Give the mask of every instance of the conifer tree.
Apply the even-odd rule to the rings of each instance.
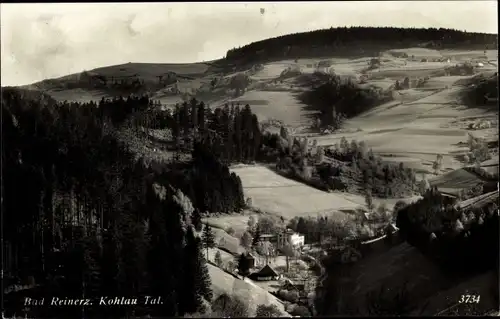
[[[209,248],[213,248],[215,245],[215,237],[213,233],[209,224],[207,223],[203,229],[202,238],[203,247],[206,248],[206,257],[208,261],[209,259]]]
[[[244,253],[242,253],[238,258],[238,274],[244,277],[248,276],[250,269],[250,264],[248,259]]]
[[[203,226],[202,222],[202,218],[199,209],[194,209],[191,215],[191,222],[194,228],[197,232],[201,231]]]
[[[184,250],[184,260],[183,267],[184,278],[183,280],[184,296],[180,299],[181,303],[182,312],[187,313],[204,312],[203,305],[203,298],[206,300],[211,301],[212,298],[211,283],[206,264],[201,250],[202,246],[199,238],[195,237],[192,227],[188,227],[186,234],[186,244]]]
[[[257,225],[253,238],[252,242],[252,246],[256,246],[259,243],[260,239],[260,234],[261,234],[259,226]]]

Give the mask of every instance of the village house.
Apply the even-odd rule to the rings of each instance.
[[[284,233],[278,234],[277,239],[277,244],[278,248],[281,248],[288,244],[292,245],[295,248],[301,247],[304,245],[305,241],[305,236],[299,234],[290,229],[287,229]]]
[[[262,269],[249,275],[248,278],[249,278],[256,281],[268,281],[277,280],[281,277],[280,276],[271,266],[267,265],[265,265]]]
[[[289,235],[289,240],[290,244],[294,247],[300,247],[304,245],[305,236],[296,233]]]

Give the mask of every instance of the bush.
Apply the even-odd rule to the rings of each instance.
[[[229,294],[224,293],[217,298],[212,304],[212,314],[224,317],[248,317],[248,304],[237,297],[228,295]]]
[[[306,317],[311,317],[311,314],[307,307],[300,305],[298,305],[294,307],[290,314],[293,316]]]
[[[227,233],[232,236],[235,234],[235,230],[231,227],[229,227],[226,229],[226,233]]]
[[[256,317],[279,317],[281,316],[281,312],[275,304],[267,305],[261,304],[257,306],[256,313]]]
[[[321,122],[324,126],[336,124],[332,115],[335,107],[337,113],[343,114],[347,118],[351,118],[378,105],[386,102],[392,100],[392,94],[385,94],[378,90],[371,88],[362,88],[350,80],[343,81],[337,76],[331,76],[327,82],[311,90],[300,95],[299,99],[311,109],[321,112]]]
[[[278,292],[278,296],[283,300],[288,301],[293,303],[297,302],[299,298],[299,294],[297,291],[293,290],[290,291],[286,290],[281,290]]]
[[[496,208],[496,203],[490,203],[480,207],[475,207],[462,211],[451,203],[436,190],[432,189],[426,193],[422,199],[400,210],[397,217],[397,225],[400,230],[400,234],[411,244],[421,249],[424,253],[433,258],[447,271],[458,272],[464,274],[472,274],[491,269],[496,265],[496,256],[498,256],[498,215],[493,213]],[[431,234],[434,234],[434,239],[430,242]],[[493,243],[490,245],[484,245],[485,242]]]

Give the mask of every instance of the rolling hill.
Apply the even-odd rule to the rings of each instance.
[[[229,103],[248,105],[261,122],[275,120],[291,130],[292,135],[309,138],[324,147],[335,146],[344,136],[349,140],[363,141],[385,161],[401,163],[419,172],[430,173],[437,155],[443,155],[443,166],[438,173],[454,170],[431,180],[431,184],[452,192],[475,185],[481,181],[476,175],[465,170],[459,156],[467,152],[463,145],[467,138],[467,128],[460,124],[480,116],[484,119],[497,118],[498,109],[467,105],[460,99],[472,78],[482,75],[488,77],[487,89],[494,87],[492,73],[496,71],[498,56],[496,35],[471,33],[442,29],[352,28],[338,28],[290,35],[261,41],[228,51],[226,58],[209,62],[186,64],[148,63],[130,63],[104,67],[24,86],[33,90],[31,94],[48,95],[59,101],[85,101],[121,96],[146,94],[161,103],[162,108],[168,108],[194,97],[205,102],[213,108]],[[231,169],[241,178],[245,196],[251,197],[255,208],[288,220],[298,216],[315,216],[330,211],[333,218],[346,218],[341,209],[351,210],[364,205],[365,198],[357,194],[324,192],[286,178],[259,164]],[[416,249],[405,243],[369,260],[364,261],[353,267],[355,285],[352,292],[352,299],[361,298],[384,283],[392,285],[411,279],[411,295],[424,300],[437,292],[436,285],[443,289],[450,289],[449,278],[443,275]],[[300,99],[301,94],[312,91],[332,79],[332,75],[337,75],[342,83],[351,83],[361,93],[370,90],[384,96],[387,100],[376,100],[360,113],[349,117],[338,132],[321,132],[312,125],[320,112]],[[210,264],[208,268],[216,296],[225,293],[238,295],[254,307],[260,304],[275,304],[284,312],[281,302],[264,290],[248,281],[241,280]],[[211,217],[206,221],[213,225],[217,245],[227,261],[243,251],[237,237],[229,234],[228,227],[235,228],[238,235],[246,228],[247,214],[234,217]],[[139,137],[125,130],[118,133],[136,155],[168,161],[173,157],[171,152],[157,151],[158,143],[153,145],[151,136]],[[450,75],[450,70],[466,64],[474,64],[469,73]],[[482,202],[498,199],[497,193],[475,198]],[[396,89],[396,84],[408,82],[408,87]],[[217,250],[211,249],[208,256],[212,259]],[[394,206],[396,198],[385,202]],[[464,204],[474,205],[473,201]]]

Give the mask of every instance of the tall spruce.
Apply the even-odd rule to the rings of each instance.
[[[191,215],[191,222],[195,230],[198,232],[202,231],[203,224],[202,222],[202,218],[199,209],[194,209]]]
[[[213,248],[215,245],[215,235],[214,235],[210,226],[208,223],[206,223],[202,234],[202,240],[203,246],[206,250],[206,259],[209,260],[209,248]]]
[[[184,294],[180,300],[181,304],[182,312],[187,313],[203,312],[207,310],[203,308],[203,299],[204,299],[210,302],[213,296],[211,289],[211,282],[206,263],[202,253],[202,244],[199,238],[194,235],[193,227],[188,227],[186,234],[184,253],[184,260],[183,264],[184,276],[183,282]]]

